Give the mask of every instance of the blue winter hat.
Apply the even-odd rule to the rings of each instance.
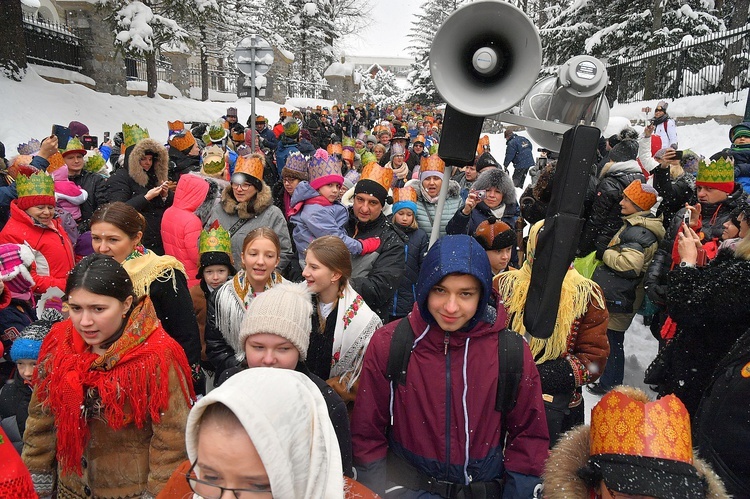
[[[31,323],[23,330],[21,336],[14,341],[10,351],[11,360],[14,362],[25,359],[37,360],[42,342],[45,337],[55,323],[64,320],[62,315],[57,309],[45,309],[40,320]]]
[[[416,215],[417,211],[417,204],[412,201],[400,201],[393,204],[392,209],[392,213],[396,213],[402,209],[408,209],[412,211],[412,213]]]
[[[427,307],[427,301],[430,290],[449,274],[466,274],[471,275],[478,279],[482,290],[480,300],[475,314],[462,330],[471,330],[480,320],[484,322],[491,293],[492,271],[486,252],[474,238],[468,235],[448,235],[440,238],[429,250],[421,267],[416,286],[416,299],[422,318],[430,324],[436,324]]]

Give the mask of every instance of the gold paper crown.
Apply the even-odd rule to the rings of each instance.
[[[17,198],[32,196],[49,196],[54,197],[54,180],[51,175],[41,171],[39,171],[29,176],[23,175],[18,175],[16,179]]]
[[[415,138],[413,142],[415,144],[418,142],[422,143],[423,146],[425,143],[425,138],[423,134],[418,134]]]
[[[335,154],[342,155],[343,149],[342,144],[340,143],[332,143],[327,146],[327,151],[329,155]]]
[[[387,191],[390,189],[394,174],[391,168],[380,166],[377,162],[368,164],[364,167],[361,175],[360,180],[371,180],[379,184]]]
[[[607,393],[592,410],[591,421],[590,454],[594,456],[604,454],[614,454],[666,459],[693,464],[693,456],[691,436],[690,417],[683,403],[675,395],[669,395],[658,400],[645,403],[616,390]]]
[[[213,176],[220,176],[225,168],[224,152],[220,146],[210,145],[205,147],[202,153],[202,170],[206,175]]]
[[[404,187],[402,188],[393,188],[392,195],[394,204],[398,202],[402,202],[406,201],[417,202],[417,193],[413,188],[409,187]]]
[[[149,138],[149,134],[147,129],[142,129],[139,125],[135,124],[131,125],[123,123],[122,127],[123,139],[123,145],[126,149],[129,147],[134,145],[144,138]]]
[[[234,173],[241,173],[249,175],[263,182],[263,174],[265,163],[264,157],[256,153],[249,156],[238,156],[235,166]]]
[[[232,253],[231,242],[231,237],[228,231],[221,226],[216,222],[208,231],[204,230],[201,233],[199,239],[199,253],[201,254],[209,252],[222,252],[231,255]]]
[[[170,146],[180,151],[184,151],[189,149],[193,147],[196,143],[195,139],[190,130],[181,130],[171,136],[168,141]]]
[[[64,158],[60,152],[56,152],[48,159],[49,165],[46,170],[48,173],[52,173],[61,167],[65,165]]]
[[[486,133],[485,135],[481,137],[478,143],[476,152],[477,156],[478,156],[484,153],[486,149],[488,152],[490,148],[490,144],[489,137]]]
[[[437,154],[433,154],[428,157],[421,159],[420,166],[420,176],[425,172],[430,171],[434,171],[444,173],[445,169],[445,163]]]
[[[183,122],[179,120],[177,120],[173,122],[168,121],[168,128],[170,132],[178,132],[182,130],[184,130],[185,127]]]

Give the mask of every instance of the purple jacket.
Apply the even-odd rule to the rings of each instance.
[[[289,220],[294,224],[293,237],[301,261],[303,261],[305,252],[308,246],[314,239],[326,235],[333,235],[342,239],[352,255],[359,255],[362,251],[362,244],[357,240],[348,236],[345,229],[349,217],[347,208],[338,201],[332,204],[323,198],[317,190],[313,189],[307,181],[302,181],[297,186],[292,196],[290,204],[292,214]]]

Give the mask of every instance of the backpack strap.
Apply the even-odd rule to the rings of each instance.
[[[386,374],[388,379],[396,384],[405,385],[407,368],[411,353],[414,339],[414,334],[407,314],[397,325],[391,340]]]
[[[504,415],[513,409],[516,403],[520,382],[523,372],[523,345],[524,341],[521,335],[505,327],[499,334],[498,341],[499,371],[495,409]]]

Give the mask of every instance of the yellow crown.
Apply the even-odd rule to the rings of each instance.
[[[379,184],[387,191],[390,189],[394,174],[391,168],[381,166],[377,163],[370,163],[364,167],[361,175],[360,180],[371,180]]]
[[[199,239],[199,253],[201,254],[209,252],[222,252],[231,255],[232,253],[231,242],[231,237],[228,231],[221,226],[216,222],[208,231],[204,230],[201,233]]]
[[[238,156],[236,161],[234,173],[241,173],[249,175],[261,181],[263,180],[263,174],[265,163],[264,157],[256,153],[249,156]]]
[[[437,154],[433,154],[428,157],[421,159],[420,166],[420,177],[425,172],[431,171],[435,171],[440,173],[444,173],[445,169],[445,163]]]
[[[144,138],[148,138],[150,137],[147,129],[142,129],[138,124],[131,125],[123,123],[122,127],[123,139],[123,144],[126,150],[129,147],[134,145]]]
[[[54,180],[50,174],[40,171],[29,176],[23,175],[18,175],[16,179],[16,186],[18,198],[32,196],[50,196],[54,197]]]

